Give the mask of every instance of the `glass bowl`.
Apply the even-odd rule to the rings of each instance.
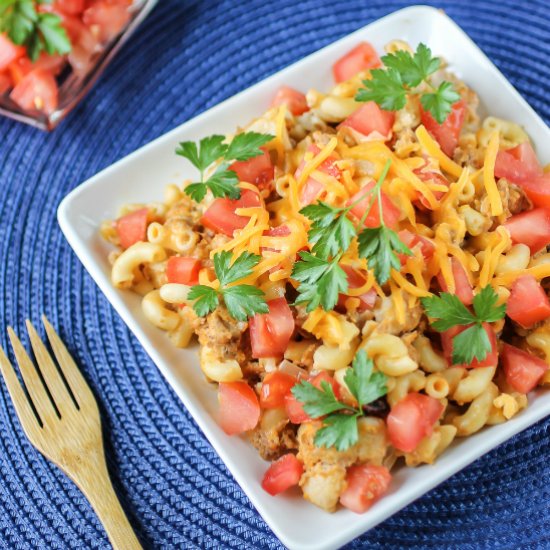
[[[90,65],[90,69],[85,74],[77,74],[68,66],[58,78],[59,90],[59,106],[54,112],[48,115],[37,110],[24,110],[9,98],[9,92],[0,97],[0,115],[22,122],[43,130],[51,131],[71,112],[91,88],[120,49],[139,25],[147,16],[159,0],[135,0],[129,10],[131,14],[130,20],[124,30],[115,38],[96,53]]]

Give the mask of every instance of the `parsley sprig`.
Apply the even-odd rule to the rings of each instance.
[[[437,122],[442,124],[450,113],[453,104],[461,98],[450,82],[444,81],[437,87],[433,86],[429,77],[439,69],[441,63],[439,58],[433,57],[430,48],[421,43],[413,55],[407,51],[401,50],[381,57],[386,69],[371,69],[371,80],[363,80],[364,88],[359,89],[356,97],[356,101],[375,101],[383,110],[396,111],[401,109],[406,105],[407,94],[420,94],[420,101],[424,109],[430,112]],[[430,91],[421,91],[415,90],[422,82]]]
[[[315,444],[320,447],[335,447],[340,451],[344,451],[356,443],[359,438],[357,420],[364,415],[363,407],[381,397],[387,393],[386,376],[380,372],[373,372],[373,363],[364,350],[360,350],[356,355],[353,361],[352,368],[347,371],[344,380],[349,390],[357,401],[357,407],[350,406],[342,402],[337,398],[331,385],[327,381],[322,381],[320,389],[314,386],[311,382],[303,381],[296,385],[291,390],[295,398],[303,404],[304,411],[312,418],[323,418],[324,426],[317,431],[314,440]]]
[[[358,239],[359,256],[366,259],[369,267],[374,269],[374,275],[379,284],[385,284],[389,278],[392,267],[398,269],[400,264],[396,253],[413,254],[400,240],[396,232],[386,226],[384,222],[381,188],[392,162],[388,159],[376,184],[369,192],[371,199],[357,227],[347,215],[359,203],[365,201],[368,195],[363,195],[356,201],[346,207],[334,207],[322,201],[305,207],[299,212],[312,221],[307,240],[313,244],[311,252],[299,252],[300,260],[294,264],[292,277],[300,283],[296,304],[307,303],[308,313],[321,305],[327,311],[333,309],[337,302],[339,293],[346,293],[348,289],[347,276],[338,263],[354,238]],[[374,205],[378,198],[380,226],[376,228],[362,228],[365,220]]]
[[[218,290],[202,284],[191,286],[188,296],[188,300],[194,300],[193,308],[198,316],[202,317],[212,312],[219,304],[220,297],[222,297],[229,313],[235,320],[244,321],[257,313],[268,313],[269,309],[265,300],[263,291],[252,285],[245,284],[235,285],[232,284],[250,275],[253,269],[259,262],[260,256],[245,251],[231,263],[232,255],[228,250],[214,254],[214,269],[220,284]]]
[[[71,50],[71,44],[66,31],[62,24],[61,19],[57,14],[37,11],[37,7],[42,4],[50,4],[52,0],[0,0],[0,33],[5,32],[13,44],[25,46],[28,56],[32,61],[36,61],[42,51],[51,54],[68,54]]]
[[[437,320],[431,323],[437,331],[442,332],[457,326],[467,326],[467,328],[453,338],[453,347],[452,360],[453,364],[470,364],[475,357],[478,361],[484,360],[491,351],[492,347],[487,333],[482,324],[495,322],[505,317],[506,305],[497,306],[498,297],[491,286],[486,286],[473,298],[473,313],[462,303],[456,295],[444,292],[437,296],[427,297],[420,299],[428,317]]]
[[[184,190],[194,201],[201,202],[209,189],[215,197],[228,197],[232,199],[240,198],[241,191],[238,186],[239,180],[237,175],[234,171],[229,169],[229,162],[234,161],[245,161],[264,154],[260,147],[272,140],[275,136],[253,132],[244,132],[234,137],[230,144],[224,143],[225,137],[221,135],[214,135],[201,139],[198,148],[196,143],[191,141],[181,142],[176,150],[176,154],[188,159],[200,172],[200,181],[186,186]],[[211,177],[205,180],[205,171],[216,161],[221,162]]]

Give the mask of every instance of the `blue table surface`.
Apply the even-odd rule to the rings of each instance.
[[[124,48],[89,95],[55,133],[47,134],[4,119],[0,120],[0,342],[7,349],[5,327],[9,324],[22,334],[26,316],[37,323],[43,311],[58,328],[98,397],[103,418],[108,462],[116,489],[145,548],[282,548],[188,414],[181,402],[79,263],[60,232],[55,215],[57,205],[70,190],[105,167],[213,105],[295,61],[378,18],[412,3],[397,0],[329,1],[207,1],[163,0]],[[544,420],[501,446],[353,543],[348,548],[462,548],[550,548],[550,447],[549,420]],[[58,469],[39,455],[25,438],[4,385],[0,383],[0,548],[109,548],[106,535],[83,495]],[[480,0],[476,1],[443,1],[432,4],[443,9],[476,41],[547,123],[550,119],[550,24],[547,1]]]

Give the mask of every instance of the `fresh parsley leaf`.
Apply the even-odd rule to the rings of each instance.
[[[244,161],[264,153],[259,147],[272,140],[274,136],[252,132],[247,132],[236,135],[229,145],[224,143],[225,137],[221,135],[214,135],[201,139],[198,148],[196,143],[190,141],[180,142],[176,150],[176,154],[189,160],[200,172],[200,181],[187,185],[184,190],[195,202],[203,201],[209,189],[213,196],[218,198],[227,197],[234,199],[240,198],[241,191],[238,186],[239,179],[235,171],[229,169],[229,161],[235,160]],[[214,173],[204,182],[204,175],[206,170],[216,162],[221,163]]]
[[[198,316],[202,317],[212,312],[219,304],[218,294],[215,289],[205,285],[193,285],[189,291],[188,296],[188,300],[195,300],[193,307],[194,310]]]
[[[359,350],[353,360],[352,369],[347,370],[344,380],[351,393],[357,399],[360,408],[374,401],[387,393],[387,378],[382,372],[373,372],[374,365],[372,359],[368,358],[365,350]]]
[[[244,321],[257,313],[268,313],[269,309],[265,300],[264,291],[252,285],[244,284],[231,286],[227,286],[246,277],[252,273],[252,269],[258,263],[260,256],[244,252],[231,263],[232,255],[228,250],[214,254],[214,269],[220,285],[219,290],[203,285],[195,285],[191,287],[188,296],[188,300],[195,300],[193,307],[198,316],[204,316],[213,311],[219,304],[219,298],[222,297],[229,313],[235,320]]]
[[[452,360],[453,364],[470,364],[475,357],[480,361],[484,360],[491,351],[492,347],[486,329],[480,324],[474,324],[457,335],[453,339],[453,345]]]
[[[191,141],[181,142],[176,150],[176,154],[188,159],[201,173],[202,180],[202,173],[213,163],[224,155],[227,150],[228,146],[224,143],[225,137],[221,135],[214,135],[201,139],[199,143],[198,149],[196,143]]]
[[[482,362],[492,350],[491,342],[483,324],[497,321],[503,318],[505,314],[505,305],[497,306],[498,297],[492,287],[486,286],[474,297],[473,304],[474,313],[461,303],[457,296],[449,293],[442,293],[438,296],[427,297],[420,299],[428,317],[438,319],[431,324],[437,331],[442,332],[457,326],[468,327],[453,338],[453,351],[452,358],[453,364],[470,364],[475,358]]]
[[[429,318],[439,319],[431,324],[439,332],[445,331],[457,325],[467,325],[476,322],[476,318],[464,304],[460,300],[456,295],[444,292],[437,296],[424,297],[420,300]]]
[[[252,268],[256,266],[260,260],[260,256],[249,252],[244,252],[231,264],[232,253],[228,251],[223,251],[214,255],[214,265],[215,271],[221,286],[225,287],[227,285],[249,276],[252,272]]]
[[[399,50],[394,53],[383,56],[382,61],[386,67],[394,68],[400,75],[403,82],[410,87],[416,87],[431,74],[438,70],[440,63],[439,58],[433,58],[431,50],[425,45],[420,43],[413,57],[408,51],[403,50]]]
[[[495,322],[505,317],[506,307],[505,303],[499,306],[495,305],[498,300],[498,295],[496,294],[491,286],[486,286],[473,298],[473,307],[477,318],[484,322]]]
[[[388,280],[392,269],[400,270],[401,265],[397,254],[413,255],[410,250],[399,238],[396,232],[384,225],[376,228],[367,228],[360,233],[358,237],[358,246],[359,256],[367,259],[368,266],[374,270],[375,277],[379,284],[385,284]]]
[[[435,92],[423,94],[420,99],[422,105],[425,110],[429,111],[438,123],[441,124],[446,120],[452,109],[452,105],[460,99],[460,95],[454,90],[453,85],[449,82],[442,82]]]
[[[393,111],[401,109],[405,106],[408,93],[420,94],[420,101],[425,110],[430,112],[438,123],[442,124],[451,111],[452,104],[459,100],[460,96],[454,89],[452,83],[444,81],[436,89],[431,83],[429,77],[439,69],[441,63],[439,58],[433,57],[430,49],[425,44],[419,44],[415,54],[402,50],[381,57],[386,69],[371,69],[371,79],[363,81],[364,88],[359,89],[356,96],[356,101],[374,101],[383,109]],[[420,93],[416,88],[424,82],[432,91]]]
[[[290,390],[296,399],[304,404],[304,411],[312,418],[317,418],[324,416],[333,412],[342,410],[348,407],[344,404],[337,400],[331,385],[325,381],[321,382],[321,389],[316,388],[310,381],[302,381]]]
[[[324,426],[317,431],[314,438],[315,444],[319,447],[324,447],[328,448],[333,446],[340,451],[344,451],[359,441],[358,440],[357,414],[336,413],[329,416],[323,420]]]
[[[0,5],[0,32],[6,32],[10,40],[16,44],[25,46],[30,59],[35,62],[41,52],[45,51],[49,54],[68,54],[71,50],[71,44],[66,31],[62,25],[61,19],[57,14],[49,13],[39,13],[36,8],[37,4],[45,3],[44,1],[22,0],[1,0]]]
[[[224,289],[222,293],[225,304],[232,317],[240,321],[246,321],[248,317],[252,317],[257,313],[269,313],[269,309],[264,297],[264,292],[260,289],[252,285],[237,285]]]
[[[252,132],[246,132],[236,135],[224,154],[224,158],[227,160],[245,161],[251,158],[264,154],[260,147],[273,140],[276,136]]]
[[[406,103],[407,90],[404,86],[400,73],[395,69],[390,67],[386,69],[371,69],[371,79],[363,81],[364,88],[360,88],[357,93],[355,99],[360,102],[375,101],[383,110],[396,111],[402,109]]]
[[[301,282],[298,288],[298,296],[295,302],[297,304],[307,303],[307,310],[309,313],[321,305],[326,311],[332,310],[337,303],[339,293],[345,293],[348,289],[347,275],[338,264],[339,256],[329,261],[317,257],[305,252],[301,252],[300,255],[302,261],[296,262],[293,269],[292,277]]]

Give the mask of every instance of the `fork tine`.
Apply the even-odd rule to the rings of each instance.
[[[48,320],[45,315],[42,315],[42,321],[46,330],[50,344],[76,401],[80,405],[86,400],[95,402],[95,399],[87,383],[65,345]]]
[[[32,348],[40,370],[57,408],[61,415],[68,414],[74,409],[71,405],[71,397],[63,380],[57,368],[44,344],[40,338],[31,322],[27,318],[26,324]]]
[[[45,387],[40,378],[37,370],[27,354],[23,346],[11,327],[8,327],[8,333],[17,361],[21,374],[33,403],[41,419],[44,424],[50,423],[57,418],[57,413],[50,399]]]
[[[16,411],[22,425],[30,440],[31,438],[30,432],[39,427],[38,422],[31,405],[17,377],[15,372],[2,347],[0,347],[0,369],[7,387]]]

